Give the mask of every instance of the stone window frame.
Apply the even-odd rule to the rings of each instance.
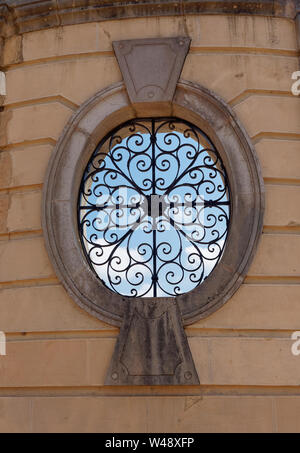
[[[223,255],[215,269],[203,283],[190,292],[175,297],[185,326],[211,314],[223,305],[241,285],[252,261],[262,232],[264,207],[264,187],[258,159],[253,146],[245,130],[230,107],[215,94],[199,85],[180,79],[172,102],[160,102],[131,104],[123,81],[97,93],[77,110],[64,129],[54,151],[48,167],[44,188],[42,215],[43,230],[47,249],[56,274],[71,297],[78,305],[99,319],[120,327],[125,314],[127,297],[114,293],[103,285],[88,263],[79,236],[77,217],[77,205],[80,183],[89,159],[101,139],[116,127],[133,118],[146,117],[176,117],[184,119],[199,127],[209,136],[219,153],[227,172],[231,195],[231,209],[230,226]],[[142,298],[145,303],[153,298]],[[166,297],[154,299],[165,301]]]

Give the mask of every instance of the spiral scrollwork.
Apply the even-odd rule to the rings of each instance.
[[[230,194],[226,171],[219,154],[212,142],[199,128],[183,120],[175,118],[133,119],[114,130],[100,142],[89,161],[82,179],[78,201],[78,222],[81,241],[89,263],[97,275],[108,288],[124,296],[139,297],[172,297],[190,291],[203,282],[216,266],[222,256],[228,232],[230,215]]]

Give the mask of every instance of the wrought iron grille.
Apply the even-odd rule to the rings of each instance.
[[[88,262],[97,275],[108,288],[122,295],[132,297],[172,297],[190,291],[203,282],[216,266],[223,253],[229,226],[230,210],[230,194],[226,172],[218,152],[206,134],[197,127],[183,120],[175,118],[148,118],[132,120],[115,129],[100,142],[88,163],[82,179],[78,201],[78,221],[80,237]]]

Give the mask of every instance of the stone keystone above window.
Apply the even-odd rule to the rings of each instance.
[[[162,101],[171,102],[173,98],[176,86],[181,73],[184,62],[190,46],[190,38],[186,37],[177,37],[173,38],[140,39],[117,41],[113,42],[113,46],[124,80],[131,103],[146,102],[153,102]]]

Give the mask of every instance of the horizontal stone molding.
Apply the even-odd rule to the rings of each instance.
[[[126,18],[161,16],[182,16],[186,14],[252,14],[279,17],[295,18],[300,9],[299,0],[241,0],[237,1],[221,0],[199,1],[187,0],[180,2],[171,0],[153,1],[148,0],[135,2],[123,0],[113,2],[93,0],[42,0],[33,2],[28,0],[8,0],[0,2],[0,35],[21,34],[27,32],[65,25],[108,20],[116,20]]]
[[[31,340],[38,334],[41,339],[52,338],[59,335],[67,339],[77,337],[81,338],[100,337],[112,337],[117,336],[117,329],[89,315],[78,307],[68,295],[61,285],[56,284],[40,285],[38,279],[33,286],[3,288],[0,292],[0,308],[1,330],[18,338],[24,340],[24,331]],[[209,328],[211,336],[217,335],[226,337],[239,335],[258,336],[266,338],[278,337],[299,329],[300,323],[299,300],[300,284],[285,284],[272,282],[268,284],[243,284],[227,304],[221,309],[210,316],[195,323],[186,332],[188,337],[207,335]]]
[[[0,387],[5,388],[37,387],[41,388],[52,387],[99,387],[104,385],[105,376],[115,343],[115,338],[79,338],[67,339],[40,339],[24,341],[8,339],[5,358],[1,357]],[[272,387],[281,386],[299,386],[300,361],[298,356],[293,355],[291,349],[294,342],[289,335],[281,338],[241,337],[189,337],[189,343],[202,386],[268,386]]]
[[[16,398],[15,396],[1,397],[0,403],[5,416],[0,418],[0,431],[14,433],[31,432],[37,433],[96,432],[110,433],[117,432],[148,432],[163,433],[170,432],[174,433],[215,432],[257,432],[288,431],[299,430],[299,419],[298,414],[300,403],[300,397],[278,397],[274,400],[267,396],[260,397],[252,396],[236,398],[236,396],[204,396],[200,393],[193,397],[180,396],[163,397],[145,396],[132,396],[96,397],[82,396],[82,390],[80,396],[67,394],[62,397],[48,397],[40,394],[34,397],[23,396]],[[273,417],[278,416],[278,425],[274,426]]]

